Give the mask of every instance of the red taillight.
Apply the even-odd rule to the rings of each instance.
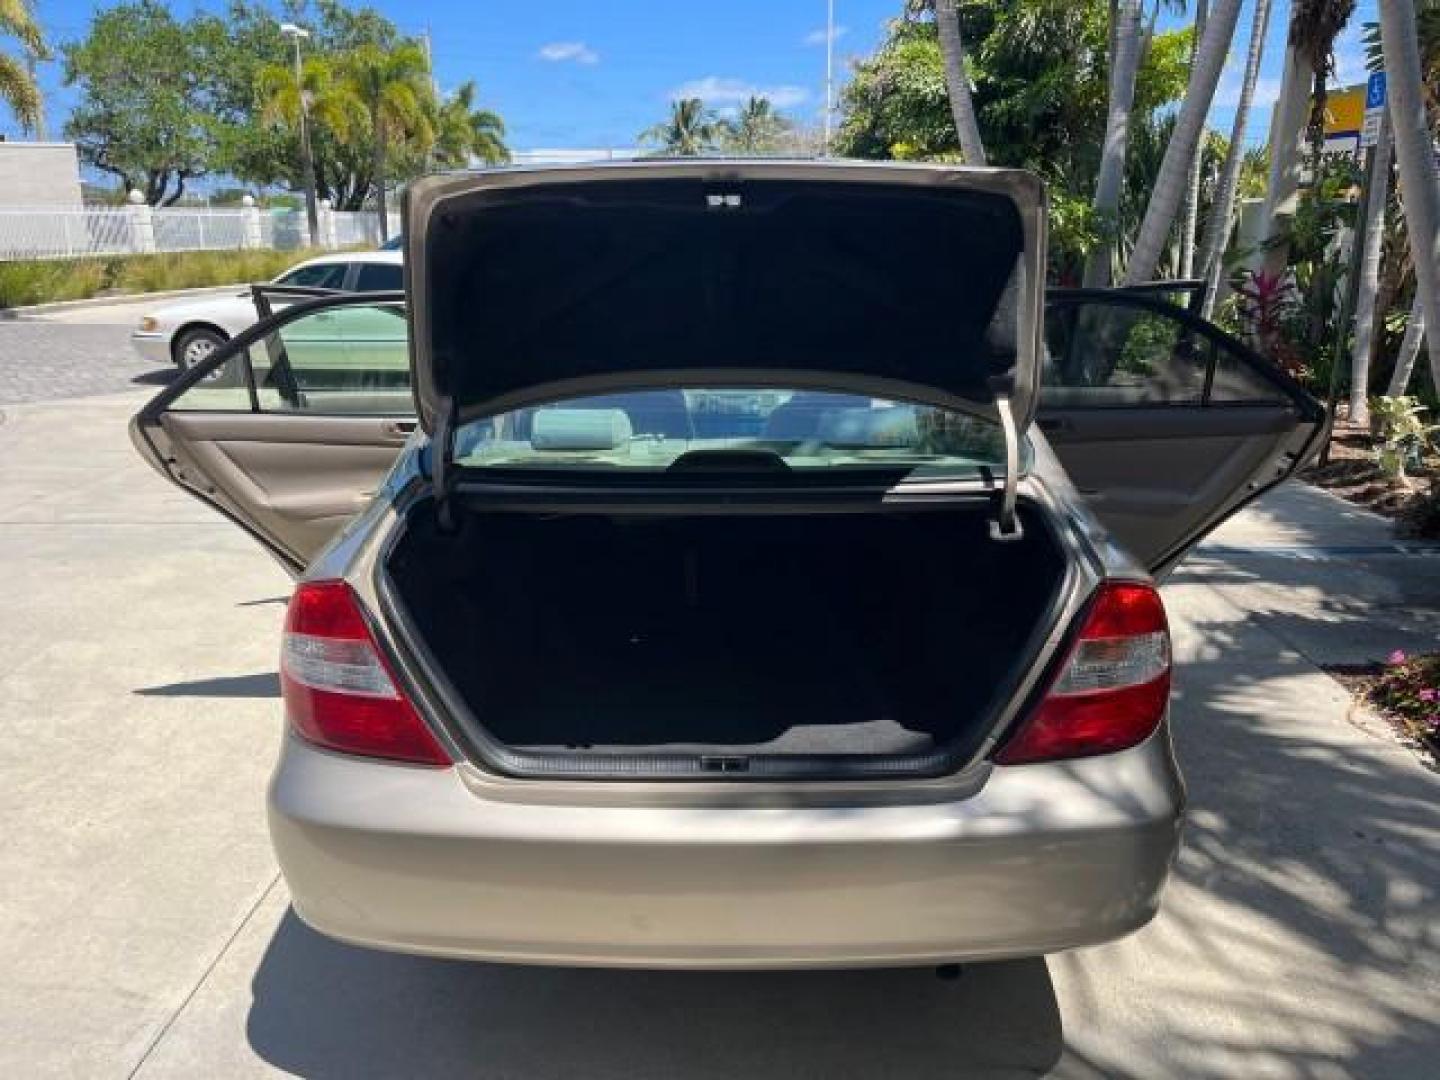
[[[995,756],[997,764],[1012,765],[1102,754],[1135,746],[1150,736],[1161,721],[1168,703],[1171,671],[1168,626],[1162,602],[1153,586],[1139,583],[1113,582],[1102,585],[1084,618],[1081,630],[1064,666],[1039,705]]]
[[[311,743],[340,752],[435,766],[448,766],[453,763],[400,690],[364,619],[358,601],[345,581],[304,582],[296,588],[288,609],[283,640],[280,672],[287,717],[295,732]]]

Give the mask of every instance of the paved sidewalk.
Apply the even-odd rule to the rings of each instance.
[[[1166,586],[1180,663],[1173,719],[1193,805],[1184,853],[1160,918],[1124,942],[1043,960],[975,966],[953,984],[920,972],[695,975],[512,968],[405,958],[341,946],[306,930],[289,910],[264,834],[262,792],[279,733],[275,656],[288,579],[231,527],[151,475],[129,448],[123,423],[148,390],[7,408],[0,429],[0,561],[6,590],[0,675],[0,815],[0,920],[0,1076],[190,1077],[292,1073],[310,1076],[667,1077],[1030,1076],[1103,1077],[1432,1077],[1440,1051],[1440,781],[1407,750],[1350,724],[1348,697],[1314,662],[1369,658],[1434,634],[1440,603],[1440,558],[1334,549],[1384,547],[1386,523],[1299,486],[1275,493],[1222,530]]]

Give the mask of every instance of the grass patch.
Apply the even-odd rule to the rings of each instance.
[[[135,293],[235,284],[269,280],[296,263],[323,252],[313,250],[277,251],[266,249],[178,252],[65,260],[35,260],[0,263],[0,309],[26,305],[89,298],[110,290]]]

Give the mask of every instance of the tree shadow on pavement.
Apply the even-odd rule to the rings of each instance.
[[[766,1078],[895,1076],[915,1080],[933,1077],[1038,1075],[1048,1071],[1060,1054],[1060,1020],[1051,983],[1042,959],[969,966],[958,981],[939,981],[929,968],[879,971],[738,973],[656,972],[507,966],[409,957],[347,946],[313,932],[288,910],[256,971],[246,1036],[257,1055],[280,1069],[309,1077],[425,1076],[638,1078],[643,1077],[727,1077]]]
[[[1277,614],[1252,593],[1249,610],[1182,628],[1201,647],[1178,668],[1172,725],[1191,800],[1182,850],[1158,920],[1128,941],[1051,960],[1068,1036],[1061,1074],[1075,1054],[1103,1075],[1429,1077],[1440,1057],[1440,781],[1398,744],[1366,734],[1348,723],[1349,697],[1338,684],[1275,640]],[[1345,598],[1346,577],[1337,573],[1335,604],[1316,608],[1313,617],[1342,623],[1361,617]]]

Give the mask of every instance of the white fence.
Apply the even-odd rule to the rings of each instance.
[[[256,248],[289,250],[314,246],[330,248],[379,245],[380,239],[378,214],[370,211],[320,211],[318,236],[312,242],[304,210],[265,210],[254,206],[231,209],[205,208],[152,208],[143,204],[75,209],[37,208],[0,208],[0,261],[31,259],[58,259],[135,253]],[[390,236],[399,233],[398,214],[390,214]]]

